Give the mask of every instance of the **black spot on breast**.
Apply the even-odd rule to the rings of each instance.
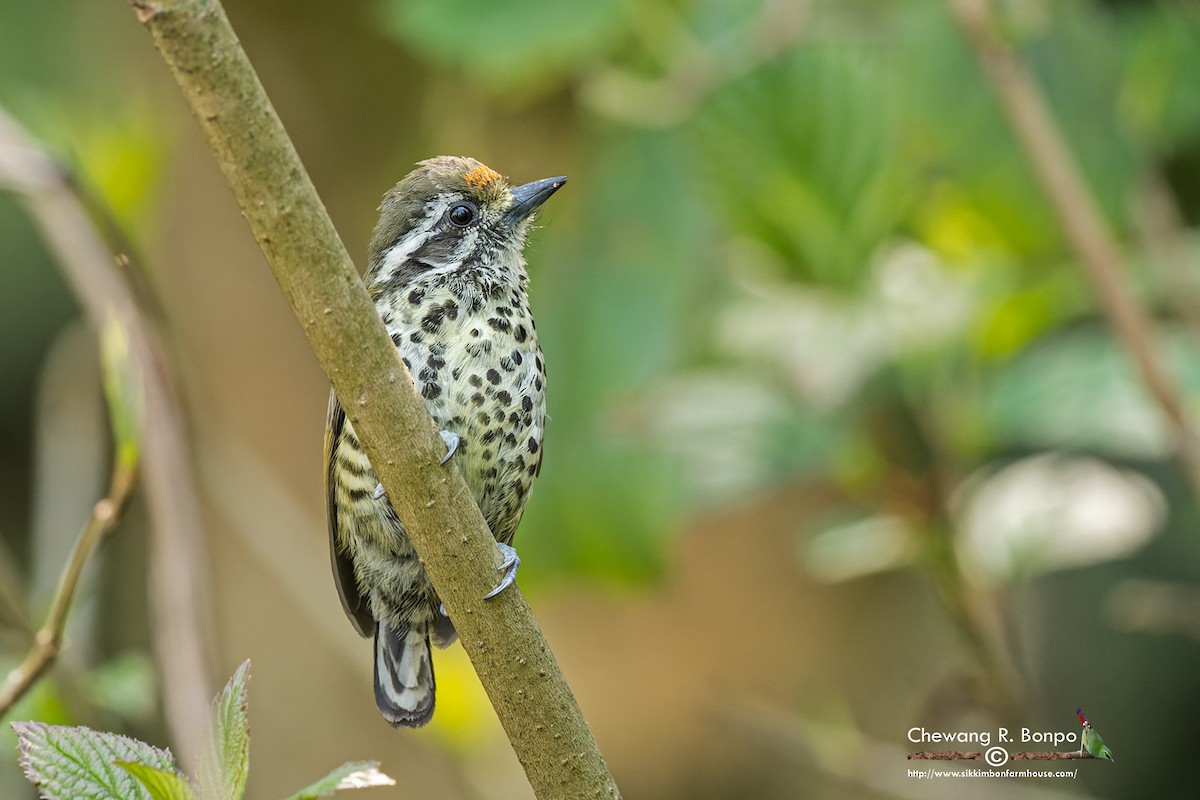
[[[435,380],[436,376],[436,372],[427,366],[421,369],[418,377],[421,381],[430,382]]]
[[[425,290],[418,288],[414,288],[408,295],[408,300],[411,305],[419,305],[423,300],[425,296]]]
[[[470,336],[475,337],[477,337],[476,338],[480,336],[480,331],[476,328],[472,328],[470,331]]]
[[[462,371],[461,367],[454,367],[451,372],[452,379],[456,381],[460,379]]]
[[[502,317],[508,317],[512,315],[512,309],[507,306],[498,306],[495,310],[498,315]]]
[[[485,461],[489,461],[492,459],[493,455],[492,451],[489,449],[485,449],[481,454],[481,458]]]
[[[532,477],[536,475],[538,465],[536,464],[530,464],[527,471],[528,475]]]
[[[482,386],[483,381],[481,377],[477,374],[472,374],[468,379],[468,383],[472,386],[477,388]]]
[[[459,311],[459,306],[453,301],[446,301],[443,306],[444,314],[446,319],[453,320],[457,319]]]
[[[533,404],[532,399],[527,395],[522,396],[522,409],[527,413],[532,411]]]
[[[476,393],[471,396],[471,403],[477,407],[481,407],[484,403],[484,399],[483,395],[479,393]]]
[[[399,346],[404,338],[400,332],[395,332],[390,334],[394,345]]]
[[[510,330],[511,326],[510,322],[506,319],[496,317],[488,318],[488,325],[499,332],[507,332]]]
[[[441,388],[439,384],[430,382],[432,383],[426,383],[422,389],[422,396],[428,400],[432,400],[441,395]]]
[[[491,424],[491,416],[486,412],[478,412],[477,419],[480,424],[485,426]]]
[[[506,406],[511,404],[512,400],[511,394],[507,391],[502,390],[497,393],[496,397],[499,402]]]
[[[472,314],[476,314],[482,309],[482,299],[477,295],[472,298],[472,299],[468,309],[468,313]]]
[[[419,344],[423,341],[423,335],[418,331],[413,331],[409,336],[409,340],[414,343]]]
[[[505,442],[511,445],[516,445],[516,440],[514,433],[509,433],[505,435]]]
[[[425,331],[431,333],[435,332],[440,328],[443,321],[444,313],[444,308],[441,306],[435,306],[423,317],[420,324]]]
[[[506,356],[501,358],[500,362],[500,366],[506,371],[510,372],[514,370],[515,366],[511,358]]]
[[[486,374],[487,379],[491,384],[496,385],[500,382],[500,375],[498,371],[494,369],[489,369]]]
[[[504,422],[506,417],[504,409],[497,409],[493,414],[493,418],[495,422],[500,423]]]
[[[526,341],[528,335],[524,325],[517,325],[512,333],[517,342],[522,343]]]
[[[485,444],[492,444],[499,435],[498,429],[490,429],[481,437],[481,441]]]
[[[543,388],[543,382],[541,378],[535,378],[534,384],[536,391],[541,391]]]
[[[523,358],[520,352],[514,349],[511,355],[511,359],[515,364],[519,365],[523,362]]]
[[[531,436],[528,440],[527,445],[528,449],[531,454],[537,454],[539,447],[539,445],[536,439]]]
[[[445,361],[441,356],[431,353],[428,357],[426,362],[429,368],[435,371],[440,370],[445,365]]]
[[[545,370],[544,365],[541,356],[537,356],[535,361],[537,370],[540,374],[545,375]]]
[[[407,370],[408,369],[411,373],[411,364],[408,358],[406,357],[402,357],[402,360]]]
[[[517,412],[513,411],[508,416],[508,420],[510,424],[514,425],[519,425],[520,421],[520,418]]]

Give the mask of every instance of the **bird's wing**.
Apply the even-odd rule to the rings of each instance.
[[[371,637],[375,631],[375,621],[357,583],[352,562],[337,546],[337,509],[333,471],[335,448],[345,424],[345,412],[331,389],[328,408],[324,446],[326,504],[331,558],[335,582],[344,610],[358,632],[365,637]]]

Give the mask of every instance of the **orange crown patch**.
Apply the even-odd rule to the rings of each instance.
[[[493,181],[501,180],[503,177],[486,165],[480,164],[463,177],[468,184],[476,188],[481,189]]]

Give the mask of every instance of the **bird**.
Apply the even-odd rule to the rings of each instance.
[[[365,281],[370,297],[448,449],[442,464],[453,458],[503,554],[503,575],[487,600],[513,583],[520,560],[511,544],[542,462],[546,407],[546,369],[530,306],[524,247],[537,209],[567,181],[561,176],[513,186],[500,174],[471,157],[441,156],[422,161],[383,196],[369,249]],[[340,402],[331,389],[324,448],[328,529],[335,582],[344,610],[360,636],[374,638],[374,695],[381,716],[394,727],[419,727],[431,721],[435,704],[435,684],[430,643],[449,647],[457,635]]]
[[[1116,763],[1112,752],[1092,726],[1084,714],[1081,708],[1077,708],[1077,714],[1083,727],[1080,752],[1081,757],[1085,748],[1095,758],[1104,758]]]

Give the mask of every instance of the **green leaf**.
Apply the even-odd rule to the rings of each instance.
[[[240,800],[244,792],[249,768],[249,726],[247,716],[247,689],[250,665],[248,659],[240,665],[222,692],[215,700],[209,732],[199,757],[198,776],[202,797],[206,800]]]
[[[313,800],[329,796],[338,790],[396,785],[394,780],[378,770],[378,762],[350,762],[334,770],[326,776],[292,795],[288,800]]]
[[[844,289],[856,288],[867,273],[870,255],[894,230],[906,206],[904,161],[897,155],[898,125],[896,105],[889,91],[891,80],[868,55],[845,47],[815,45],[799,49],[716,91],[696,119],[695,133],[702,164],[712,183],[711,192],[733,228],[769,249],[801,279]]]
[[[491,86],[551,86],[580,66],[596,60],[613,47],[624,28],[623,0],[561,0],[552,4],[536,0],[511,0],[502,4],[486,0],[460,0],[452,3],[424,2],[420,0],[392,0],[383,6],[385,29],[417,51],[467,70],[477,79]]]
[[[153,800],[195,800],[195,792],[184,776],[173,770],[165,770],[139,763],[116,761],[116,765],[135,777],[149,793]]]
[[[110,733],[99,732],[83,727],[53,726],[35,722],[15,722],[11,724],[18,737],[19,762],[27,778],[35,785],[46,800],[77,800],[83,796],[91,800],[154,800],[145,788],[131,774],[113,765],[117,761],[141,764],[169,772],[175,769],[174,759],[169,751],[159,749],[134,739]]]

